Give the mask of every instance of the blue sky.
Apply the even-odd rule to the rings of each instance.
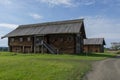
[[[0,37],[6,34],[14,29],[19,25],[24,24],[28,24],[46,22],[57,21],[62,20],[77,19],[84,18],[86,33],[88,38],[100,37],[104,37],[106,41],[107,45],[105,46],[109,47],[111,42],[120,42],[120,15],[119,17],[120,11],[120,0],[0,0]],[[7,46],[7,38],[5,39],[0,39],[0,46]]]

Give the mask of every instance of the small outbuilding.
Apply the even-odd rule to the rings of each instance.
[[[104,51],[104,45],[106,44],[104,38],[87,38],[89,39],[84,39],[84,52],[88,53],[95,52],[99,52],[103,53]]]

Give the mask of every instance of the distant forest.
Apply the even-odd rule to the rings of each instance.
[[[8,47],[0,47],[0,51],[8,51]]]

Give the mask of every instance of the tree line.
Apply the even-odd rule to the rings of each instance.
[[[8,47],[0,47],[0,51],[8,51]]]

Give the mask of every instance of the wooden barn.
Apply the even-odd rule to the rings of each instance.
[[[17,28],[11,32],[1,38],[9,37],[8,38],[9,51],[14,52],[31,53],[55,53],[53,54],[61,53],[78,54],[82,52],[83,50],[83,39],[87,38],[86,37],[84,25],[84,23],[83,19],[78,19],[74,20],[70,20],[62,21],[50,22],[35,24],[21,25]]]
[[[104,38],[87,38],[89,39],[84,39],[84,52],[88,53],[95,52],[99,52],[103,53],[104,52],[104,48],[105,42]]]

